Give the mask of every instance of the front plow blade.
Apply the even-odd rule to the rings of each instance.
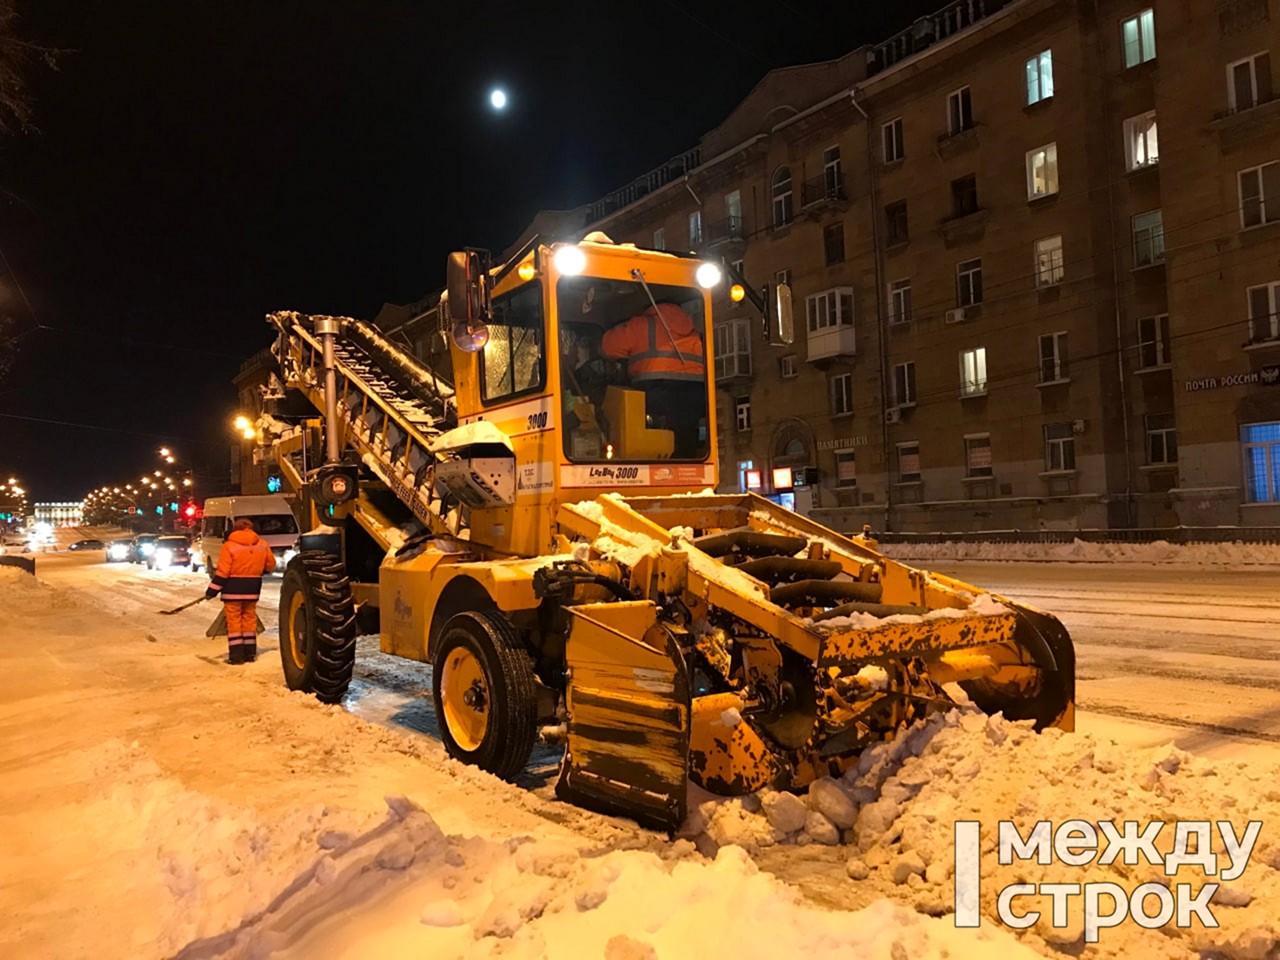
[[[999,601],[1016,612],[1017,624],[1013,639],[1031,658],[1039,669],[1037,681],[1032,687],[1020,689],[983,679],[962,682],[961,686],[980,709],[989,714],[1002,713],[1009,720],[1034,720],[1037,731],[1054,726],[1069,732],[1074,731],[1075,693],[1075,664],[1073,644],[1063,624],[1053,616],[1013,602],[1001,597]]]
[[[573,618],[565,652],[569,675],[566,698],[568,711],[567,748],[555,793],[562,799],[601,812],[631,817],[643,825],[675,831],[686,816],[690,714],[689,679],[681,650],[668,630],[657,623],[655,606],[648,602],[618,602],[567,607]]]

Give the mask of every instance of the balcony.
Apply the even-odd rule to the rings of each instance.
[[[742,217],[732,216],[708,224],[704,231],[704,247],[709,250],[725,247],[741,248],[745,246],[746,238],[745,224]]]
[[[869,50],[867,56],[867,75],[872,76],[964,30],[1008,5],[1008,0],[958,0],[933,14],[916,20],[910,27]]]
[[[807,358],[810,362],[845,356],[852,356],[856,354],[856,330],[852,324],[830,326],[809,332],[807,340],[808,349]]]
[[[831,205],[842,208],[847,206],[848,200],[843,173],[832,171],[805,181],[801,186],[801,209],[807,212]]]
[[[588,222],[595,222],[635,202],[645,196],[683,177],[702,164],[701,147],[696,147],[684,153],[672,158],[665,163],[589,205],[588,210]]]
[[[939,230],[947,247],[980,239],[985,234],[985,227],[990,215],[989,209],[978,208],[942,220],[939,224]]]

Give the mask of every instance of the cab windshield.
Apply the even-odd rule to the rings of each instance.
[[[565,456],[572,462],[704,461],[710,452],[707,373],[705,359],[706,327],[703,292],[694,287],[647,285],[651,298],[640,282],[578,276],[559,279],[557,297]]]
[[[297,533],[297,526],[293,514],[255,514],[246,516],[253,523],[255,532],[261,536],[283,535]]]

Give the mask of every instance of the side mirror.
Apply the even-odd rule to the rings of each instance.
[[[784,344],[790,344],[794,342],[794,320],[792,294],[789,284],[782,283],[775,285],[774,300],[774,313],[776,318],[777,330],[779,341]]]
[[[485,266],[478,251],[466,250],[450,253],[447,267],[447,290],[442,302],[451,325],[452,338],[456,346],[465,352],[476,352],[482,349],[489,340],[486,305],[487,296]]]

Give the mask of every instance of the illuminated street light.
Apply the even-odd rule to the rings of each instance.
[[[250,419],[243,415],[239,415],[234,418],[233,424],[236,430],[242,432],[246,431],[251,425]]]

